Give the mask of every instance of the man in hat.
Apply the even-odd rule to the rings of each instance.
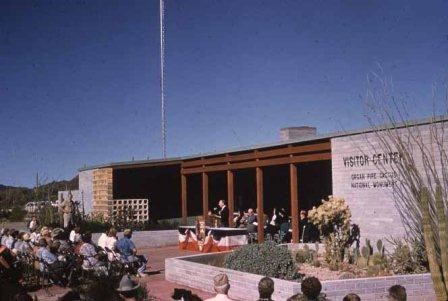
[[[227,275],[222,273],[223,274],[219,274],[214,277],[214,288],[217,294],[214,298],[211,298],[204,301],[227,301],[232,300],[227,296],[230,286],[229,281]]]
[[[51,234],[53,243],[58,243],[59,245],[58,253],[64,253],[70,250],[70,246],[67,241],[67,240],[63,238],[64,234],[64,230],[61,228],[56,228],[52,230]]]
[[[29,233],[24,233],[22,236],[22,243],[18,249],[18,251],[22,253],[23,254],[32,254],[33,248],[31,242],[31,237]]]
[[[144,273],[146,269],[146,265],[147,259],[142,255],[137,255],[137,250],[135,245],[131,239],[132,237],[132,229],[124,229],[124,237],[117,241],[116,247],[119,251],[121,255],[121,259],[125,262],[137,262],[139,266],[137,272],[140,277],[145,277],[146,275]]]
[[[135,292],[140,286],[140,284],[135,282],[130,279],[129,275],[124,275],[121,280],[119,284],[119,288],[117,290],[120,294],[121,296],[125,298],[125,300],[136,300],[135,297]]]

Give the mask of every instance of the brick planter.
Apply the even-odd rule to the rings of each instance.
[[[263,276],[231,270],[219,267],[222,263],[227,252],[222,253],[202,254],[165,259],[165,278],[169,281],[210,292],[214,292],[213,287],[213,277],[219,273],[226,273],[229,277],[231,288],[230,286],[229,297],[236,300],[258,300],[258,294],[257,286],[259,281]],[[358,294],[363,301],[385,300],[388,288],[393,285],[398,284],[405,286],[408,294],[408,301],[436,301],[430,274],[418,274],[416,275],[405,275],[384,277],[368,278],[361,278],[345,280],[326,281],[322,282],[323,287],[323,291],[327,296],[329,300],[336,301],[342,300],[345,295],[352,292]],[[277,301],[285,300],[289,297],[300,292],[300,283],[278,279],[273,279],[275,284],[275,290],[273,299]]]

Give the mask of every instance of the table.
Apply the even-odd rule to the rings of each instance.
[[[227,251],[248,243],[248,233],[246,229],[236,228],[221,228],[205,227],[205,236],[198,240],[198,237],[195,226],[179,226],[179,248],[185,250],[197,251],[206,253]]]

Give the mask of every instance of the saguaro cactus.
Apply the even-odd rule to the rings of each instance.
[[[436,296],[438,301],[447,301],[448,299],[448,235],[446,219],[447,218],[443,201],[442,188],[437,185],[435,196],[435,205],[437,221],[437,229],[434,229],[431,222],[430,207],[431,209],[430,196],[429,191],[426,187],[421,190],[421,203],[423,223],[423,231],[426,250],[428,258],[429,266]],[[439,246],[440,254],[437,254],[436,244]],[[438,231],[437,235],[434,231]]]

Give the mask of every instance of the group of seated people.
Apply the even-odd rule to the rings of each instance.
[[[132,240],[132,230],[128,229],[124,230],[122,238],[118,239],[116,230],[112,228],[101,235],[97,246],[92,241],[92,235],[89,231],[82,233],[80,227],[75,226],[69,235],[61,228],[51,228],[44,226],[36,229],[31,233],[5,228],[0,231],[0,268],[4,270],[11,269],[14,262],[24,262],[29,263],[42,272],[47,272],[51,274],[50,278],[55,284],[66,285],[68,281],[68,276],[77,263],[84,270],[91,270],[98,274],[107,273],[108,263],[116,261],[123,264],[129,264],[135,267],[138,276],[144,277],[147,260],[145,256],[137,254],[137,250]]]
[[[326,301],[328,300],[322,292],[322,285],[318,278],[314,277],[306,277],[301,283],[301,293],[296,294],[288,298],[287,301]],[[229,298],[228,293],[230,289],[230,285],[228,276],[222,273],[217,275],[213,279],[214,289],[217,294],[212,298],[204,300],[207,301],[232,301],[233,299]],[[258,284],[259,301],[273,301],[272,298],[275,290],[274,285],[274,281],[268,277],[263,277]],[[400,285],[393,285],[388,290],[387,301],[406,301],[407,297],[406,289]],[[201,300],[198,296],[191,293],[191,291],[180,289],[176,289],[172,296],[173,300],[196,301]],[[361,301],[360,296],[351,292],[345,296],[342,301]]]
[[[284,208],[276,209],[278,208],[273,208],[273,212],[270,216],[266,215],[264,219],[265,223],[263,227],[264,229],[264,234],[273,237],[278,234],[282,242],[289,242],[291,239],[291,220]],[[308,220],[306,211],[302,210],[300,213],[300,220],[299,225],[300,241],[306,243],[319,241],[319,234],[317,228]],[[249,233],[256,233],[258,225],[257,216],[256,212],[253,208],[249,208],[246,213],[241,209],[233,220],[234,224],[236,228],[247,228]]]

